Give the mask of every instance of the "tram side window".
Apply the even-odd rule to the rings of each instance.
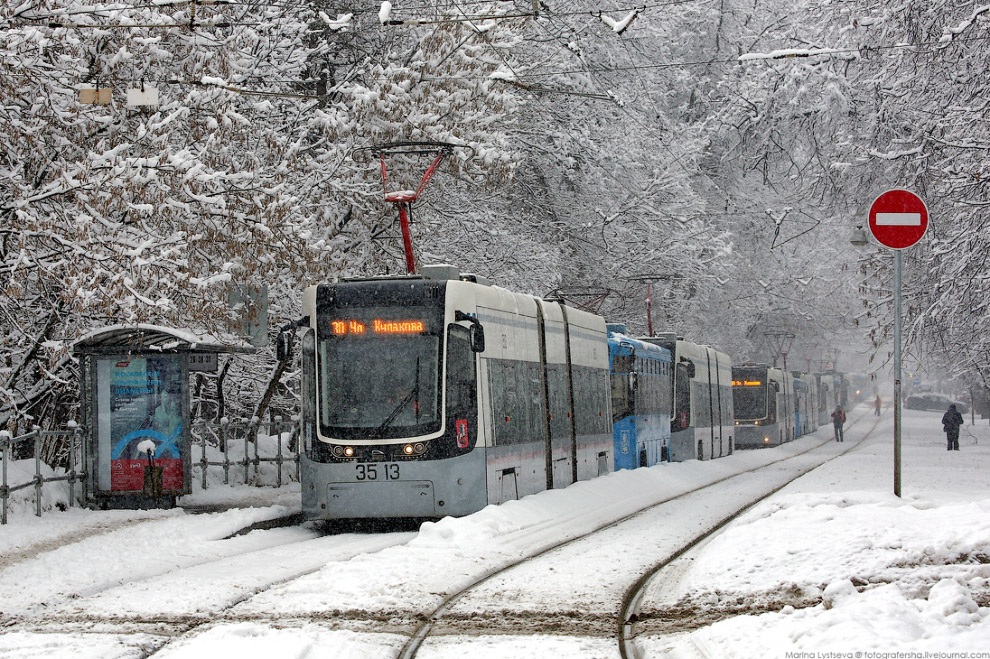
[[[573,370],[573,381],[575,393],[575,430],[577,435],[584,435],[589,433],[590,413],[593,403],[586,376],[584,369],[576,366]]]
[[[690,388],[691,382],[688,372],[687,364],[682,363],[678,363],[676,367],[675,387],[674,396],[674,415],[671,420],[672,426],[672,430],[681,430],[686,428],[690,425],[691,417],[691,395]]]
[[[507,403],[505,413],[509,420],[506,424],[508,442],[515,444],[525,441],[526,425],[527,427],[526,413],[528,409],[528,393],[526,389],[526,377],[522,370],[522,364],[514,361],[505,361],[505,396]]]
[[[544,426],[545,414],[543,400],[542,382],[539,364],[532,362],[522,362],[527,390],[526,425],[523,431],[526,437],[536,440],[543,438],[545,433]]]
[[[495,430],[496,443],[501,445],[537,441],[543,436],[543,407],[539,367],[536,363],[505,360],[490,360],[488,368]]]
[[[711,391],[707,383],[699,382],[695,382],[693,387],[694,391],[694,396],[693,401],[696,412],[695,422],[697,427],[708,427],[712,426]]]
[[[612,403],[613,423],[633,415],[634,400],[632,390],[630,386],[631,373],[614,373],[610,376],[611,380],[611,395]]]
[[[732,407],[733,399],[733,392],[731,386],[725,385],[719,386],[720,406],[720,425],[731,425],[734,415]]]
[[[509,368],[509,363],[502,360],[493,359],[488,361],[489,385],[491,396],[491,402],[496,444],[508,444],[513,442],[513,430],[512,417],[514,410],[514,400],[517,387],[514,380],[514,375]]]
[[[654,360],[647,360],[645,369],[637,390],[637,414],[654,415],[665,413],[666,409],[663,405],[663,392],[662,379],[660,375],[660,363]]]
[[[568,437],[571,431],[569,414],[570,406],[569,392],[567,382],[567,370],[566,365],[558,364],[550,364],[547,370],[549,398],[551,419],[550,423],[552,437]]]
[[[606,413],[609,405],[609,391],[608,370],[598,368],[586,367],[589,399],[592,403],[589,410],[592,416],[590,423],[592,433],[598,435],[612,433],[611,423]]]
[[[612,412],[613,423],[634,414],[634,396],[632,380],[633,360],[633,355],[615,355],[612,360],[612,372],[610,376]]]
[[[608,377],[607,371],[586,367],[573,367],[573,377],[575,392],[575,430],[578,435],[610,433],[610,420],[603,414],[608,403],[609,391],[608,380],[599,379]]]

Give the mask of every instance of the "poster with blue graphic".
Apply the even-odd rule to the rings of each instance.
[[[182,364],[179,355],[101,359],[97,367],[97,386],[99,391],[100,489],[116,491],[139,491],[143,490],[145,466],[163,466],[163,491],[182,491],[184,487],[183,454]]]

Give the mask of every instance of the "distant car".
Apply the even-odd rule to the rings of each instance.
[[[905,407],[908,409],[940,411],[945,412],[950,404],[955,404],[957,409],[961,414],[968,412],[968,407],[965,403],[952,399],[945,395],[933,392],[929,392],[908,396],[905,402]]]

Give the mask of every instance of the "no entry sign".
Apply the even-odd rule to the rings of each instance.
[[[869,212],[869,225],[871,233],[881,244],[893,249],[903,249],[913,246],[924,236],[928,225],[928,213],[925,203],[915,194],[906,190],[894,189],[881,194],[873,203]]]

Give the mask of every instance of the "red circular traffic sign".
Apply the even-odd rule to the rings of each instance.
[[[913,246],[924,236],[928,225],[928,212],[925,203],[915,194],[906,190],[894,189],[881,194],[873,203],[869,212],[869,225],[871,233],[884,246],[894,249],[901,249]]]

